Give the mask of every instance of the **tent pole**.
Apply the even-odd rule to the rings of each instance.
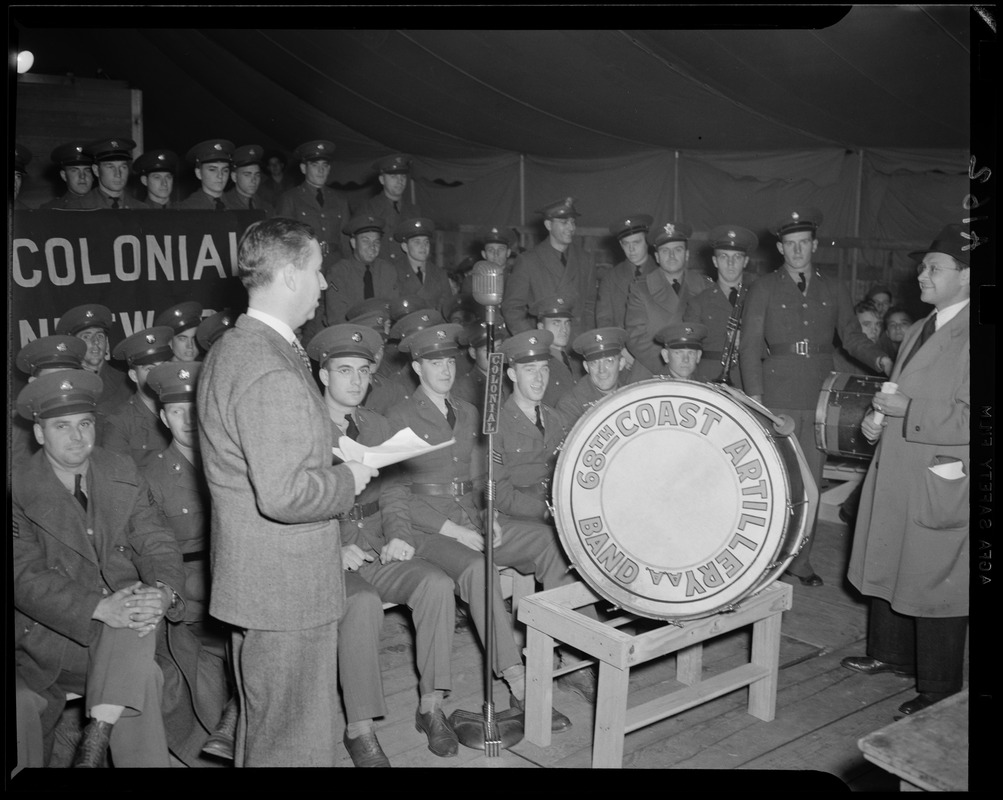
[[[677,149],[674,153],[673,198],[672,220],[679,220],[679,213],[678,209],[679,205],[679,152]]]
[[[525,205],[525,158],[524,154],[520,154],[520,210],[520,226],[525,226],[526,222]]]
[[[860,237],[860,232],[862,193],[862,182],[864,151],[861,148],[858,152],[858,172],[856,190],[856,210],[854,224],[854,236],[858,241]],[[851,298],[855,295],[858,267],[858,261],[859,247],[855,245],[851,252]]]

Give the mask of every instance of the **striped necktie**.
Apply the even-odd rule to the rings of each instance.
[[[312,374],[312,367],[311,360],[300,342],[297,338],[294,338],[291,343],[293,348],[299,356],[304,365],[305,369]]]

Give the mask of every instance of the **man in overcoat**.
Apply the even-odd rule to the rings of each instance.
[[[970,237],[964,225],[946,225],[927,250],[912,255],[922,257],[918,276],[921,300],[934,306],[934,313],[914,324],[904,339],[891,377],[898,390],[877,393],[872,404],[885,417],[880,422],[869,412],[861,425],[866,438],[879,441],[864,482],[848,572],[849,581],[871,600],[866,655],[843,658],[842,666],[867,674],[886,672],[915,675],[918,696],[898,708],[905,715],[914,713],[962,689],[964,648],[969,608],[970,365]]]

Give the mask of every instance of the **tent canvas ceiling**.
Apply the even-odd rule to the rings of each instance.
[[[288,9],[249,8],[239,11],[191,7],[162,12],[140,7],[47,10],[17,7],[11,12],[16,46],[34,51],[36,73],[120,79],[143,92],[145,146],[186,150],[192,143],[216,136],[288,149],[309,138],[336,140],[341,162],[368,166],[376,155],[398,150],[431,159],[491,158],[510,152],[549,158],[599,158],[655,150],[749,151],[832,147],[967,148],[970,140],[971,8],[964,6],[866,6],[762,8],[754,17],[748,7],[653,7],[599,16],[599,9],[565,9],[572,29],[483,29],[486,22],[532,22],[539,14],[461,9],[450,17],[442,10],[317,8],[301,28],[273,26],[297,15]],[[646,25],[642,30],[601,29],[613,18]],[[727,16],[763,26],[719,29]],[[348,26],[392,20],[401,27],[389,30]],[[167,21],[203,23],[204,27],[163,27]],[[453,27],[432,29],[443,18]]]

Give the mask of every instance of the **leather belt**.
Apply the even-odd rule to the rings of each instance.
[[[379,510],[379,500],[364,504],[355,504],[349,511],[343,512],[335,516],[335,519],[342,521],[361,521],[370,516],[376,514]]]
[[[523,493],[528,494],[538,499],[546,500],[550,490],[550,480],[543,480],[526,486],[514,486],[515,489]]]
[[[189,562],[207,559],[210,553],[206,550],[202,550],[200,551],[190,552],[182,554],[183,562]]]
[[[413,494],[440,496],[450,496],[459,497],[473,492],[473,483],[469,481],[454,481],[449,483],[411,483],[410,487]]]
[[[778,344],[769,343],[770,355],[789,354],[793,354],[803,356],[808,356],[814,354],[830,354],[834,352],[832,345],[824,345],[812,344],[806,339],[795,342],[776,343]]]

